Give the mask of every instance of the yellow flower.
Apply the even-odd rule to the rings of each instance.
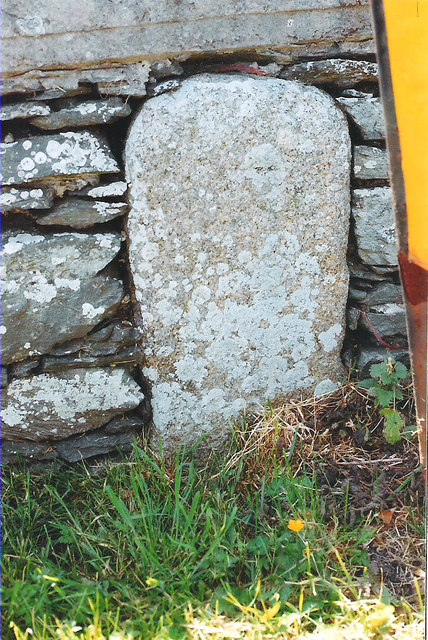
[[[288,528],[292,531],[296,532],[297,533],[301,531],[305,526],[305,525],[301,519],[296,520],[290,519],[289,521]]]
[[[146,580],[146,584],[149,586],[157,586],[159,583],[159,581],[151,577],[148,577]]]

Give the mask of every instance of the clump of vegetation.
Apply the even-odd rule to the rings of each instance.
[[[360,382],[360,387],[365,388],[375,399],[376,406],[380,407],[380,413],[384,418],[384,426],[383,433],[386,440],[391,444],[395,444],[400,441],[403,435],[410,437],[414,436],[416,432],[416,427],[410,426],[405,430],[405,421],[401,415],[397,407],[397,402],[403,399],[403,381],[409,379],[409,371],[405,365],[389,357],[382,363],[372,365],[370,369],[371,378]]]
[[[261,639],[332,638],[418,638],[423,627],[420,575],[423,541],[422,489],[415,443],[402,439],[394,456],[376,447],[376,410],[366,392],[349,383],[335,393],[316,402],[308,400],[266,410],[263,415],[237,425],[227,455],[200,468],[184,453],[168,464],[136,445],[133,460],[75,465],[37,472],[22,468],[3,471],[3,547],[2,551],[3,637],[19,640],[137,640],[196,640],[234,638]],[[361,443],[350,415],[356,415],[373,434],[369,441]]]

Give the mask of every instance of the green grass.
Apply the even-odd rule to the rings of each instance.
[[[326,517],[314,470],[302,462],[292,469],[285,456],[279,461],[275,454],[242,456],[231,466],[214,460],[206,469],[198,469],[191,460],[181,456],[168,468],[136,446],[133,460],[103,466],[89,472],[83,464],[37,474],[21,470],[6,470],[3,475],[3,553],[2,557],[3,595],[3,638],[73,639],[134,638],[146,639],[263,637],[294,638],[313,631],[314,637],[327,638],[332,629],[362,625],[355,637],[382,638],[389,628],[396,638],[417,638],[422,631],[421,615],[414,606],[393,601],[387,590],[370,575],[368,547],[377,530],[368,516],[351,525],[337,515]],[[305,525],[299,533],[289,530],[289,519],[301,519]]]

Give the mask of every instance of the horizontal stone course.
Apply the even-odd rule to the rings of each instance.
[[[121,238],[116,234],[99,234],[89,235],[72,233],[56,234],[49,236],[24,233],[5,233],[2,251],[2,266],[4,282],[2,290],[2,362],[6,364],[32,356],[46,353],[56,344],[84,335],[103,319],[115,313],[123,296],[123,284],[116,279],[98,274],[117,254],[120,248]]]
[[[118,367],[113,369],[76,369],[54,375],[50,374],[40,374],[27,379],[13,380],[2,393],[1,413],[2,423],[2,437],[7,440],[16,440],[25,439],[37,442],[49,439],[57,440],[88,431],[101,426],[114,416],[124,411],[136,408],[144,399],[144,395],[127,370]]]
[[[11,143],[1,143],[0,147],[1,161],[1,170],[0,179],[4,185],[16,185],[41,181],[45,179],[60,176],[75,176],[90,174],[119,173],[119,167],[105,141],[91,131],[68,132],[49,135],[33,136],[31,138],[21,139]]]

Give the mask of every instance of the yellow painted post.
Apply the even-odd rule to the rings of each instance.
[[[400,270],[405,298],[410,351],[413,371],[421,461],[423,465],[425,481],[427,469],[427,443],[426,436],[427,414],[427,401],[428,263],[428,0],[372,0],[379,65],[381,95],[384,108],[397,229]]]

